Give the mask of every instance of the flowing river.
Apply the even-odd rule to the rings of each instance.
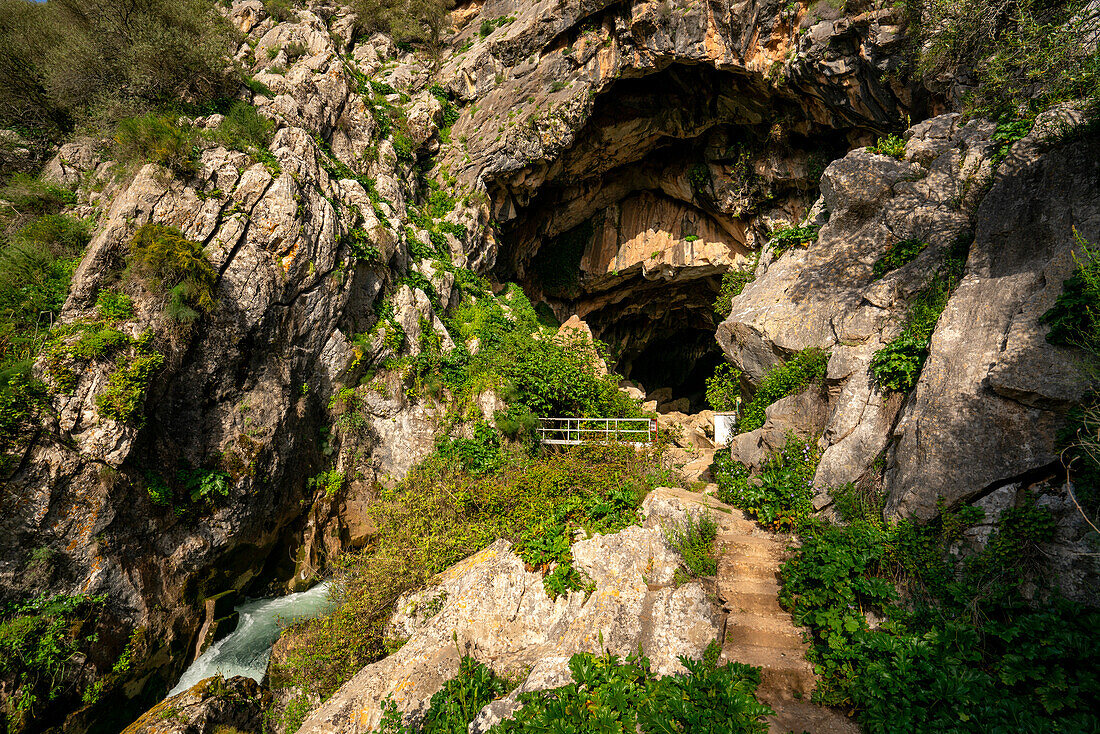
[[[329,605],[327,594],[330,584],[325,582],[305,591],[280,597],[251,600],[236,607],[239,617],[238,625],[232,633],[214,643],[186,669],[179,681],[168,695],[173,695],[187,689],[202,680],[220,673],[226,677],[239,675],[249,677],[259,682],[263,678],[272,649],[283,627],[290,622],[315,617],[325,611]]]

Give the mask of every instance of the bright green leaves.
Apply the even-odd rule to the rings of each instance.
[[[808,348],[794,354],[790,358],[774,367],[761,379],[751,402],[743,409],[738,429],[741,433],[750,431],[763,426],[766,418],[765,410],[771,404],[782,398],[799,393],[815,381],[822,379],[826,372],[829,354],[819,348]]]

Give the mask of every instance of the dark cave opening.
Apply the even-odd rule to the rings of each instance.
[[[493,275],[497,281],[518,281],[534,302],[547,304],[562,322],[575,314],[587,322],[595,337],[609,346],[616,371],[662,399],[693,412],[705,408],[705,382],[723,358],[714,336],[720,318],[713,310],[725,272],[747,268],[775,222],[798,222],[816,198],[818,178],[827,163],[858,142],[873,138],[875,122],[842,118],[819,99],[808,105],[793,87],[779,91],[758,74],[743,70],[721,71],[702,65],[674,64],[646,76],[618,79],[596,98],[586,123],[559,156],[487,182],[500,239]]]

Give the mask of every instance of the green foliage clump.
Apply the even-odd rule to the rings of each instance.
[[[308,484],[311,489],[323,491],[326,498],[334,498],[344,486],[346,479],[343,473],[335,469],[322,472],[308,480]]]
[[[27,216],[40,216],[55,213],[66,206],[70,206],[76,203],[76,196],[71,190],[51,182],[23,173],[14,173],[0,189],[0,198],[16,211]]]
[[[703,662],[680,657],[687,673],[657,679],[646,656],[634,654],[621,662],[616,656],[578,653],[568,661],[573,682],[559,688],[519,695],[522,706],[511,720],[503,721],[491,730],[496,734],[524,734],[538,732],[642,732],[649,734],[676,732],[697,732],[701,734],[763,734],[768,728],[763,719],[774,711],[757,700],[755,694],[761,680],[759,668],[735,662],[719,667],[715,663],[717,655],[711,654]]]
[[[712,515],[706,512],[695,515],[689,512],[683,521],[662,524],[662,531],[667,541],[680,555],[683,565],[692,577],[714,576],[717,572],[718,560],[713,548],[714,542],[717,536],[717,523]]]
[[[959,561],[948,551],[964,529],[980,517],[980,512],[945,513],[927,526],[857,519],[846,527],[819,525],[809,529],[798,554],[783,567],[783,600],[798,621],[812,628],[814,644],[812,657],[824,679],[814,695],[826,704],[856,706],[858,717],[869,731],[958,731],[1033,730],[1088,731],[1100,724],[1096,711],[1100,688],[1094,660],[1100,645],[1090,631],[1100,617],[1054,595],[1038,606],[1026,602],[1022,592],[1040,544],[1051,540],[1054,524],[1048,510],[1028,506],[1006,510],[985,550]],[[872,631],[861,610],[879,610],[888,621]],[[901,605],[891,579],[905,579],[911,601]]]
[[[944,78],[965,69],[978,83],[967,101],[968,110],[996,119],[1004,115],[1033,119],[1037,113],[1063,101],[1083,99],[1094,108],[1100,94],[1100,52],[1088,30],[1091,17],[1083,1],[1044,3],[1034,0],[1011,0],[1007,2],[988,0],[932,0],[920,3],[908,2],[914,23],[919,24],[919,71],[926,78]]]
[[[98,294],[96,304],[96,310],[98,315],[107,322],[125,321],[134,317],[135,313],[133,302],[128,295],[105,289]]]
[[[906,239],[898,242],[890,246],[887,250],[873,265],[873,274],[876,279],[882,278],[886,274],[911,262],[927,247],[927,243],[918,239]]]
[[[437,445],[437,450],[445,460],[457,462],[465,470],[475,476],[491,473],[498,469],[501,458],[500,438],[497,430],[482,418],[475,423],[472,439],[443,437]]]
[[[382,265],[382,256],[380,251],[373,243],[368,233],[360,227],[354,227],[346,234],[342,240],[359,261],[373,266]]]
[[[706,379],[706,400],[713,410],[720,412],[733,412],[740,403],[740,382],[741,372],[728,362],[721,362],[716,368],[712,376]]]
[[[1072,276],[1064,281],[1062,291],[1052,308],[1042,315],[1040,322],[1051,325],[1045,340],[1053,344],[1070,345],[1083,348],[1093,353],[1100,352],[1100,253],[1074,229],[1075,243],[1074,257],[1075,267]]]
[[[733,298],[741,294],[745,287],[755,279],[755,270],[761,254],[757,251],[748,265],[743,269],[732,269],[723,274],[719,294],[714,304],[715,314],[721,319],[725,319],[730,316]]]
[[[0,371],[18,362],[33,360],[49,337],[49,328],[61,310],[68,291],[69,283],[83,249],[90,239],[87,222],[61,214],[48,213],[34,218],[20,228],[9,238],[0,239],[0,314]],[[27,210],[36,210],[38,206],[28,206]]]
[[[656,472],[659,460],[656,454],[624,446],[588,445],[541,457],[531,457],[514,445],[500,448],[507,453],[496,472],[476,475],[466,471],[459,456],[436,453],[414,468],[394,491],[385,490],[369,511],[378,530],[370,549],[340,557],[335,566],[339,602],[329,614],[294,626],[287,634],[287,658],[272,669],[274,685],[301,685],[321,696],[329,695],[367,663],[385,655],[384,635],[392,604],[403,593],[418,588],[437,573],[500,538],[510,539],[531,564],[562,565],[563,548],[545,549],[534,542],[541,535],[570,538],[578,528],[607,533],[632,523],[640,500],[654,485],[668,478]],[[583,578],[560,578],[559,582],[583,583]]]
[[[154,504],[171,507],[176,514],[182,516],[191,515],[212,509],[228,498],[233,484],[232,477],[217,468],[198,468],[177,470],[171,482],[153,471],[146,474],[146,490]]]
[[[154,223],[147,223],[138,229],[130,245],[130,256],[127,274],[140,278],[153,293],[167,296],[166,311],[173,320],[186,324],[194,322],[203,313],[211,313],[215,308],[214,289],[217,276],[200,243],[186,239],[178,229]]]
[[[38,412],[45,404],[46,391],[44,386],[30,374],[30,363],[22,363],[0,370],[0,476],[5,476],[17,466],[20,451],[26,443],[37,423]]]
[[[874,145],[870,146],[870,150],[875,153],[895,158],[900,160],[904,157],[906,141],[903,137],[895,134],[892,134],[878,139]]]
[[[817,239],[819,227],[810,225],[805,227],[793,226],[781,227],[771,232],[769,240],[772,246],[773,254],[777,257],[793,247],[805,245]]]
[[[969,237],[963,236],[958,239],[929,284],[914,296],[909,306],[906,322],[901,333],[873,355],[870,364],[871,371],[877,385],[882,389],[904,392],[908,392],[915,386],[929,352],[932,336],[939,318],[961,277],[970,241]]]
[[[923,525],[907,519],[893,523],[883,520],[881,498],[853,485],[832,491],[846,525],[836,525],[810,516],[809,485],[816,459],[814,451],[790,442],[785,450],[772,458],[757,478],[720,451],[714,468],[723,500],[748,510],[770,527],[793,527],[801,534],[799,549],[782,567],[781,604],[812,634],[810,658],[820,679],[814,698],[820,703],[852,709],[867,731],[1092,731],[1099,725],[1100,679],[1095,662],[1100,642],[1091,631],[1100,620],[1100,613],[1063,600],[1041,577],[1042,545],[1051,541],[1056,527],[1050,511],[1027,502],[1004,511],[983,551],[958,554],[965,532],[983,517],[981,509],[965,506],[948,511],[941,501],[937,518]],[[868,612],[881,620],[874,629],[868,622]]]
[[[553,296],[568,297],[576,292],[580,276],[580,263],[588,243],[592,240],[595,232],[595,222],[591,219],[558,236],[539,249],[531,263],[532,271],[545,292]]]
[[[254,105],[236,100],[225,114],[224,118],[212,135],[215,140],[228,148],[238,149],[248,153],[267,149],[271,141],[274,128],[274,123],[259,113]]]
[[[120,9],[116,4],[91,0],[69,0],[63,3],[30,5],[12,0],[5,0],[0,6],[0,128],[18,128],[40,141],[57,140],[72,132],[78,125],[109,126],[118,119],[185,99],[203,102],[232,94],[236,86],[234,66],[227,60],[237,44],[235,30],[215,5],[205,0],[148,0]]]
[[[388,697],[382,704],[383,715],[379,725],[379,734],[465,734],[470,724],[484,706],[507,693],[508,685],[490,669],[469,655],[464,655],[461,660],[458,673],[444,684],[443,688],[434,694],[419,726],[406,726],[392,699]]]
[[[149,162],[157,163],[174,172],[182,174],[193,173],[196,165],[198,133],[190,126],[156,113],[148,113],[142,116],[124,119],[118,123],[115,135],[115,156],[121,164],[129,164]]]
[[[105,596],[60,595],[40,596],[25,602],[9,604],[0,615],[0,675],[8,686],[0,703],[0,711],[4,716],[6,730],[19,731],[33,718],[44,715],[54,706],[64,706],[63,700],[79,703],[84,683],[74,677],[80,659],[88,655],[97,641],[94,631],[96,621],[102,610]]]
[[[766,420],[765,408],[782,398],[799,393],[812,383],[824,378],[830,354],[818,348],[808,348],[796,353],[788,359],[772,368],[760,381],[752,400],[743,410],[738,426],[738,431],[743,433],[760,428]]]
[[[96,397],[96,405],[100,415],[124,423],[140,424],[143,419],[143,409],[148,386],[152,377],[163,365],[163,356],[155,352],[136,354],[117,367],[109,376],[107,385]]]
[[[718,488],[718,496],[721,501],[743,510],[766,527],[783,530],[800,527],[812,514],[813,480],[821,453],[815,442],[788,435],[785,447],[768,457],[758,475],[750,479],[750,472],[743,464],[732,460],[728,448],[716,452],[712,469]]]
[[[409,47],[413,44],[424,46],[434,58],[440,53],[441,39],[449,20],[449,12],[454,6],[454,0],[349,0],[348,5],[357,15],[357,28],[367,33],[379,32],[388,33],[399,46]]]

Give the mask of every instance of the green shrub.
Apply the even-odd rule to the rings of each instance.
[[[1100,353],[1100,253],[1074,229],[1076,247],[1074,251],[1075,268],[1072,275],[1063,282],[1063,289],[1052,308],[1042,315],[1040,322],[1051,325],[1045,339],[1050,343],[1082,347],[1092,353]]]
[[[728,362],[722,362],[716,367],[713,375],[706,379],[706,400],[713,410],[721,412],[730,412],[736,409],[740,401],[740,382],[741,372]]]
[[[368,510],[378,530],[370,549],[338,558],[335,570],[340,602],[329,614],[295,626],[287,634],[287,658],[272,668],[273,685],[302,685],[318,695],[328,696],[366,664],[385,655],[385,629],[393,602],[401,593],[418,588],[432,576],[502,537],[513,541],[517,552],[531,564],[564,567],[553,580],[543,578],[549,593],[553,584],[583,589],[584,580],[571,572],[572,558],[567,546],[546,547],[545,538],[570,538],[579,527],[596,532],[612,532],[634,522],[640,500],[661,477],[654,473],[657,457],[652,453],[624,446],[589,445],[533,459],[514,447],[501,447],[508,454],[497,472],[476,476],[463,469],[460,456],[435,454],[414,468],[394,491],[385,491]]]
[[[801,439],[789,434],[784,448],[768,457],[758,475],[751,480],[749,470],[742,464],[731,460],[728,448],[716,452],[712,469],[718,488],[718,496],[721,501],[741,509],[767,527],[775,529],[788,529],[800,527],[812,514],[813,480],[820,454],[815,441]]]
[[[16,466],[21,451],[32,435],[37,423],[38,412],[45,403],[46,392],[45,387],[31,376],[31,363],[25,362],[11,365],[0,369],[0,477],[5,476]]]
[[[139,228],[131,243],[127,274],[139,277],[154,294],[167,295],[166,311],[175,320],[185,323],[193,322],[203,313],[211,313],[215,307],[214,292],[217,273],[211,265],[200,243],[186,239],[178,229],[149,222]]]
[[[875,145],[870,146],[870,150],[875,153],[895,158],[900,160],[904,157],[906,142],[904,138],[895,134],[891,134],[883,138],[879,138]]]
[[[919,27],[919,71],[927,78],[951,76],[964,69],[976,79],[976,87],[966,102],[967,109],[995,119],[1004,114],[1033,118],[1036,113],[1062,101],[1084,99],[1093,107],[1100,91],[1100,53],[1088,30],[1091,17],[1080,0],[1055,3],[1042,3],[1031,0],[1015,0],[999,3],[988,0],[937,1],[910,4],[911,13]]]
[[[42,595],[25,602],[8,604],[0,617],[0,674],[12,687],[5,691],[6,724],[18,731],[22,721],[47,713],[53,706],[64,706],[62,700],[79,703],[85,682],[73,677],[81,661],[94,651],[97,640],[95,629],[106,597],[72,596],[60,594],[52,596]]]
[[[805,245],[817,239],[819,227],[815,226],[800,227],[796,226],[787,226],[772,231],[769,238],[774,256],[778,257],[792,247]]]
[[[891,246],[887,250],[873,265],[873,274],[876,279],[881,278],[886,274],[911,262],[927,247],[927,243],[917,239],[906,239],[898,242]]]
[[[248,152],[266,150],[271,142],[274,128],[274,123],[259,113],[254,105],[240,101],[233,103],[212,137],[226,147]]]
[[[470,724],[484,706],[505,694],[508,689],[506,682],[497,676],[488,668],[467,654],[461,658],[458,673],[444,684],[443,688],[434,694],[419,726],[403,726],[401,716],[391,698],[387,698],[382,704],[383,714],[379,730],[380,734],[465,734]]]
[[[70,206],[76,203],[76,196],[71,190],[24,173],[14,173],[0,189],[0,198],[23,215],[38,216],[55,213],[66,206]]]
[[[96,326],[82,330],[79,338],[74,342],[68,344],[69,355],[75,360],[84,362],[111,357],[122,349],[129,346],[131,342],[129,336],[115,329],[105,326]]]
[[[743,292],[745,287],[755,279],[755,270],[761,254],[757,251],[745,269],[732,269],[723,274],[719,294],[714,304],[714,310],[716,315],[723,320],[729,317],[732,309],[732,300]]]
[[[437,446],[437,450],[446,460],[455,461],[465,470],[475,476],[483,475],[494,471],[499,468],[500,456],[500,438],[496,430],[482,418],[474,424],[473,439],[443,437]]]
[[[163,366],[163,356],[157,353],[142,354],[140,353],[127,360],[109,375],[107,386],[96,397],[96,404],[100,415],[124,423],[140,424],[143,419],[142,413],[148,386],[152,376]]]
[[[794,354],[790,358],[774,367],[761,379],[751,402],[743,408],[737,431],[742,433],[754,430],[763,426],[766,419],[766,408],[781,398],[799,393],[813,382],[824,379],[830,354],[818,348],[808,348]]]
[[[689,512],[683,521],[662,524],[662,531],[667,541],[679,554],[684,565],[691,577],[713,576],[717,573],[718,561],[713,549],[718,527],[714,518],[708,511],[694,515]]]
[[[367,232],[360,227],[354,227],[341,240],[345,244],[360,262],[375,266],[382,264],[382,255],[371,239]]]
[[[129,164],[151,162],[159,164],[176,173],[189,174],[195,170],[196,160],[195,145],[199,135],[191,126],[178,124],[175,120],[152,113],[138,117],[125,119],[118,124],[115,136],[115,156],[120,163]]]
[[[511,720],[505,720],[492,729],[500,734],[547,732],[643,732],[650,734],[669,732],[697,732],[701,734],[762,734],[769,729],[763,718],[773,713],[769,707],[756,701],[755,693],[761,681],[760,669],[736,662],[721,666],[680,657],[687,674],[655,678],[647,657],[640,655],[632,656],[621,662],[615,656],[580,653],[571,657],[569,664],[573,682],[556,689],[520,694],[522,706]]]
[[[914,296],[909,306],[905,324],[901,333],[873,355],[870,364],[870,370],[877,386],[881,389],[908,392],[916,385],[931,345],[931,338],[939,319],[950,297],[961,278],[971,237],[960,236],[950,250],[941,266],[928,285]]]
[[[322,472],[308,480],[309,487],[314,490],[323,490],[325,497],[330,499],[335,497],[343,487],[346,481],[344,474],[335,469]]]
[[[273,18],[276,22],[283,22],[290,19],[294,16],[294,3],[290,0],[265,0],[263,6],[268,15]]]
[[[96,310],[100,317],[109,322],[118,321],[123,321],[133,318],[135,314],[133,302],[128,295],[112,291],[104,290],[97,295]]]
[[[49,327],[60,312],[66,298],[71,276],[79,260],[79,254],[90,239],[87,224],[81,220],[63,215],[46,214],[23,226],[9,241],[0,243],[0,310],[6,317],[0,321],[0,368],[14,362],[33,360],[49,336]]]

